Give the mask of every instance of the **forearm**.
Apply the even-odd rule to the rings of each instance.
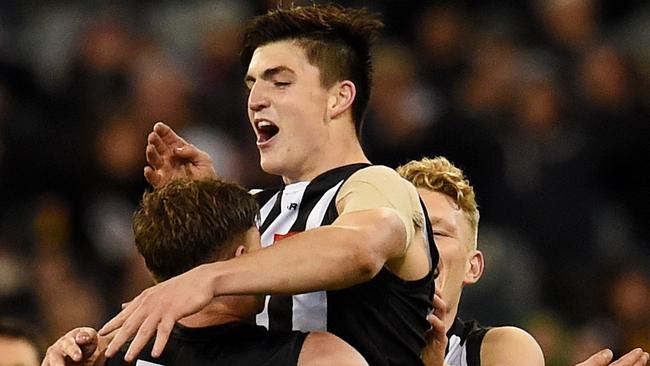
[[[387,259],[400,252],[404,234],[390,226],[393,222],[389,221],[383,229],[365,226],[361,229],[357,226],[341,224],[322,227],[307,231],[285,239],[269,247],[226,261],[209,264],[209,277],[212,282],[215,295],[266,294],[280,293],[289,294],[344,288],[368,281],[380,271]],[[356,218],[366,219],[361,212]],[[387,220],[378,220],[378,225]]]

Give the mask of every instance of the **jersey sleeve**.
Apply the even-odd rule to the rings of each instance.
[[[416,230],[422,227],[423,223],[422,212],[419,203],[419,197],[415,188],[412,184],[401,177],[394,170],[384,166],[370,166],[354,173],[343,185],[336,198],[336,206],[340,215],[347,213],[377,208],[388,208],[393,210],[403,222],[406,232],[405,250],[409,246],[413,239]]]

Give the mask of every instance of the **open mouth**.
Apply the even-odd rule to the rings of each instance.
[[[279,132],[279,128],[270,121],[263,120],[255,122],[258,139],[257,143],[263,143],[271,139]]]

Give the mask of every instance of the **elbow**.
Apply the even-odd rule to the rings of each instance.
[[[399,254],[404,247],[403,243],[405,239],[404,229],[400,219],[389,211],[382,211],[378,216],[367,225],[357,231],[357,236],[355,248],[351,259],[358,271],[357,276],[364,282],[373,278],[383,267],[389,259]]]
[[[371,250],[367,249],[365,245],[359,245],[351,256],[350,260],[353,264],[353,268],[355,268],[355,272],[354,277],[358,279],[360,283],[366,282],[374,278],[381,269],[385,262]]]

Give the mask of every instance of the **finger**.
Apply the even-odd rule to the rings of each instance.
[[[75,336],[74,340],[78,347],[80,347],[82,353],[85,358],[91,355],[96,351],[98,344],[98,338],[97,334],[94,330],[90,331],[82,330]]]
[[[145,150],[145,154],[147,162],[151,167],[155,169],[159,169],[163,167],[164,161],[161,155],[163,152],[159,151],[153,144],[148,144]]]
[[[135,311],[122,323],[120,328],[115,335],[109,344],[105,352],[106,357],[110,358],[115,355],[118,351],[132,336],[136,334],[146,320],[147,316],[146,312],[141,310],[142,311]],[[110,330],[106,332],[106,334],[110,333]],[[127,310],[131,307],[127,306]],[[108,322],[105,327],[109,325]]]
[[[41,365],[42,366],[67,366],[65,365],[64,356],[59,352],[61,351],[53,351],[51,346],[47,351],[44,359]]]
[[[157,122],[154,126],[153,130],[154,130],[166,145],[172,147],[180,147],[187,144],[187,142],[173,131],[170,127],[162,122]]]
[[[642,353],[642,354],[639,358],[633,365],[634,366],[643,366],[647,365],[649,358],[648,353]]]
[[[125,323],[130,317],[137,309],[143,297],[143,294],[141,294],[136,297],[114,317],[101,328],[98,332],[98,336],[105,336],[119,328],[123,327]]]
[[[445,325],[443,320],[439,318],[434,315],[431,314],[427,316],[427,320],[431,326],[433,328],[427,333],[431,336],[435,336],[436,334],[434,333],[443,334],[444,334],[445,330]]]
[[[157,330],[156,337],[152,351],[151,355],[155,358],[159,357],[162,353],[172,331],[175,323],[174,319],[165,319],[159,323]]]
[[[123,309],[127,307],[130,303],[131,302],[126,302],[121,304],[121,309]]]
[[[612,351],[608,349],[605,349],[600,351],[593,355],[583,362],[576,365],[577,366],[607,366],[612,359],[613,355]]]
[[[157,187],[160,185],[161,179],[160,174],[153,169],[153,168],[149,166],[145,166],[144,170],[144,174],[145,178],[153,187]],[[121,308],[124,309],[124,306]]]
[[[195,161],[200,155],[203,152],[191,144],[188,144],[181,147],[175,148],[173,151],[174,155],[178,157],[192,161]]]
[[[446,305],[440,296],[435,293],[432,303],[434,307],[433,311],[429,314],[426,319],[431,324],[431,329],[427,335],[429,339],[435,337],[446,336],[445,331],[444,314],[446,314]]]
[[[148,135],[147,140],[148,144],[153,146],[157,151],[159,153],[162,155],[169,154],[171,148],[172,147],[163,141],[159,134],[155,132],[152,132]]]
[[[439,296],[442,296],[442,291],[441,287],[440,287],[437,285],[435,285],[435,294]]]
[[[642,365],[641,361],[644,355],[642,348],[637,348],[632,350],[611,364],[611,366],[631,366]]]
[[[74,337],[66,335],[60,339],[53,345],[47,350],[45,361],[46,360],[48,361],[47,365],[58,366],[65,366],[65,358],[69,357],[76,362],[80,361],[82,357],[82,353],[81,349],[77,346],[75,342]]]
[[[101,328],[98,332],[100,336],[104,336],[121,327],[127,319],[127,315],[122,312],[128,311],[128,307],[122,310],[119,314],[114,317]]]
[[[434,313],[436,313],[439,315],[444,314],[446,310],[446,304],[442,298],[437,294],[435,294],[432,300],[432,304],[434,309]]]
[[[125,355],[124,360],[128,362],[132,362],[139,354],[144,347],[152,337],[160,320],[159,316],[152,314],[143,321],[139,327],[136,334],[129,347]]]

